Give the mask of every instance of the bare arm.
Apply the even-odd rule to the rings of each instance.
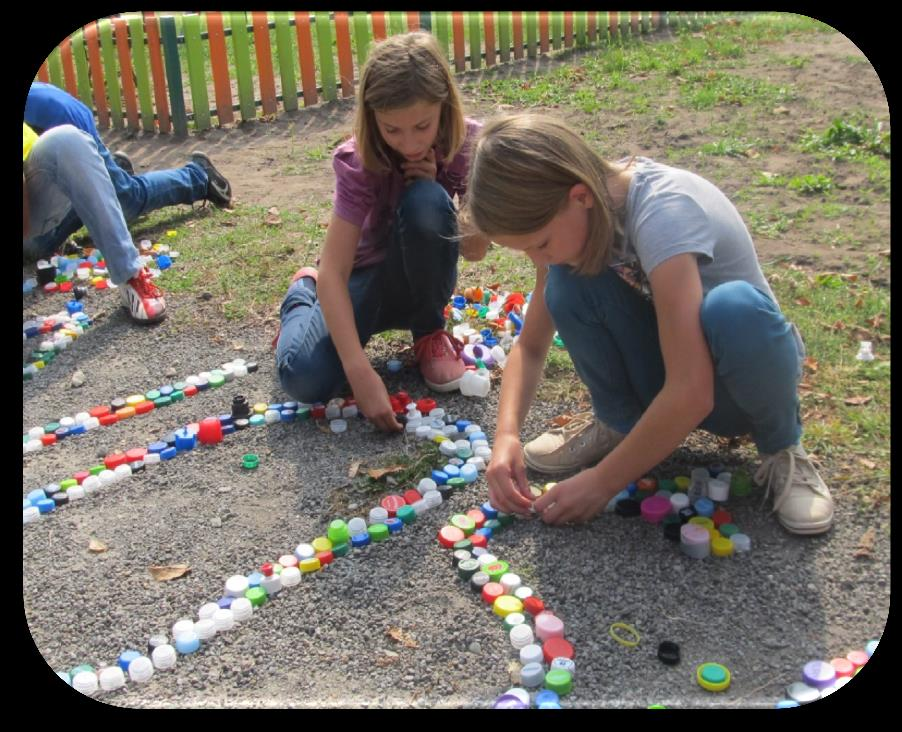
[[[666,371],[664,386],[631,431],[619,445],[597,465],[559,484],[535,502],[535,507],[546,522],[557,524],[588,520],[606,506],[609,500],[630,482],[640,477],[670,455],[712,410],[714,403],[714,372],[710,352],[702,330],[700,315],[702,289],[695,254],[680,254],[666,261],[652,271],[650,281],[655,303],[661,349]]]

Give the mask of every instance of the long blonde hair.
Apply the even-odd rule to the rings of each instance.
[[[488,237],[501,234],[531,234],[545,227],[566,205],[570,189],[579,182],[587,187],[594,200],[594,205],[586,211],[589,218],[587,244],[574,268],[579,275],[597,275],[608,262],[616,233],[620,231],[621,226],[612,206],[605,179],[620,172],[590,148],[585,141],[559,120],[535,114],[513,114],[494,118],[483,127],[474,145],[470,160],[467,202],[462,215],[462,226],[467,233],[478,233]]]
[[[459,92],[446,57],[434,36],[426,32],[418,31],[390,37],[374,46],[362,70],[357,95],[357,105],[354,129],[358,153],[366,169],[376,172],[383,172],[392,168],[392,150],[381,137],[373,112],[400,109],[423,101],[442,104],[436,143],[448,164],[462,147],[466,134],[466,129]]]

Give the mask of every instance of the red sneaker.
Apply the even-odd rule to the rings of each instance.
[[[162,292],[158,286],[153,283],[151,275],[147,268],[143,268],[136,275],[119,287],[121,299],[128,310],[132,319],[141,323],[151,323],[164,319],[166,312],[166,303]]]
[[[465,371],[465,365],[460,356],[463,348],[463,344],[444,330],[440,329],[430,334],[417,339],[414,345],[414,349],[424,381],[432,389],[439,392],[448,392],[458,389],[461,378]]]

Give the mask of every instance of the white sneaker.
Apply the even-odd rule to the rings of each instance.
[[[562,427],[555,427],[526,444],[523,449],[525,462],[530,468],[545,474],[555,474],[569,472],[590,465],[594,465],[609,453],[624,439],[625,435],[615,431],[596,419],[593,412],[584,412],[576,415]]]
[[[780,523],[790,532],[802,535],[820,534],[828,530],[833,523],[834,503],[828,488],[820,477],[800,443],[771,455],[761,455],[763,462],[753,478],[758,485],[767,485],[765,501],[773,489],[774,509]]]
[[[146,323],[156,322],[164,318],[166,313],[166,304],[162,291],[153,283],[151,275],[147,268],[143,268],[133,277],[119,287],[120,296],[131,317],[137,322]]]

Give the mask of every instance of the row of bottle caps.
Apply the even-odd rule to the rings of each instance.
[[[23,381],[28,381],[35,377],[47,364],[51,363],[58,353],[64,350],[88,328],[92,325],[92,319],[82,310],[80,302],[76,302],[79,308],[65,313],[61,313],[44,320],[44,326],[34,327],[29,323],[23,324],[23,342],[30,337],[35,337],[39,335],[50,335],[49,339],[42,341],[37,349],[28,355],[28,363],[23,365]],[[49,321],[53,322],[48,332],[45,327]]]
[[[837,657],[828,662],[821,660],[813,660],[805,664],[802,670],[802,680],[791,683],[785,688],[786,698],[777,702],[776,708],[786,708],[797,707],[826,697],[846,685],[864,666],[877,648],[879,640],[871,640],[866,645],[864,650],[853,650],[844,657]]]

